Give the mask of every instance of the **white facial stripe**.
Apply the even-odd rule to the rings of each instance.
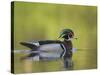
[[[70,39],[69,35],[68,34],[68,39]]]
[[[61,37],[65,36],[67,34],[63,34]]]
[[[68,34],[68,39],[65,40],[69,41],[73,39],[69,37],[69,36]]]

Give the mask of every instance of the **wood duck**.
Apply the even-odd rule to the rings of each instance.
[[[71,66],[72,66],[72,50],[73,46],[71,40],[74,36],[74,32],[70,29],[63,29],[61,32],[60,36],[59,37],[59,38],[63,38],[63,41],[57,40],[51,40],[39,41],[25,42],[21,42],[20,44],[30,48],[31,49],[29,55],[22,58],[20,59],[22,60],[27,59],[31,59],[35,61],[44,60],[55,60],[61,58],[64,60],[64,67],[67,68]]]

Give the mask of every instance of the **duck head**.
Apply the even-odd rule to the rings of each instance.
[[[60,34],[59,38],[64,38],[64,40],[69,41],[74,37],[74,32],[70,29],[63,29]]]

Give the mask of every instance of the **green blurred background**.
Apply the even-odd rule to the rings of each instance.
[[[14,2],[14,50],[18,50],[29,49],[19,44],[20,42],[24,41],[43,40],[58,40],[58,39],[59,35],[61,30],[67,28],[71,29],[74,31],[75,35],[78,39],[76,40],[74,39],[72,40],[73,44],[74,47],[78,49],[77,50],[74,54],[73,57],[74,65],[73,69],[77,70],[78,69],[89,69],[96,68],[97,66],[97,60],[96,56],[97,52],[97,7],[95,6],[87,6],[75,5],[57,4],[42,3],[26,2]],[[32,62],[31,60],[31,64],[28,60],[28,65],[30,65],[30,64],[34,66],[30,66],[28,70],[31,68],[31,71],[29,72],[55,71],[61,70],[61,66],[57,66],[62,63],[60,62],[63,60],[56,60],[58,61],[44,62]],[[14,58],[15,58],[14,62],[15,70],[16,73],[26,72],[23,70],[25,65],[21,66],[22,62],[19,61],[19,60],[24,54],[15,54]],[[61,39],[59,39],[59,40],[63,40]],[[35,68],[33,67],[35,66]],[[44,70],[43,68],[44,66]]]

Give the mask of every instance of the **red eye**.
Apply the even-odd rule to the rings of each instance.
[[[68,33],[69,37],[73,38],[74,34],[73,32],[69,32],[69,35]]]

